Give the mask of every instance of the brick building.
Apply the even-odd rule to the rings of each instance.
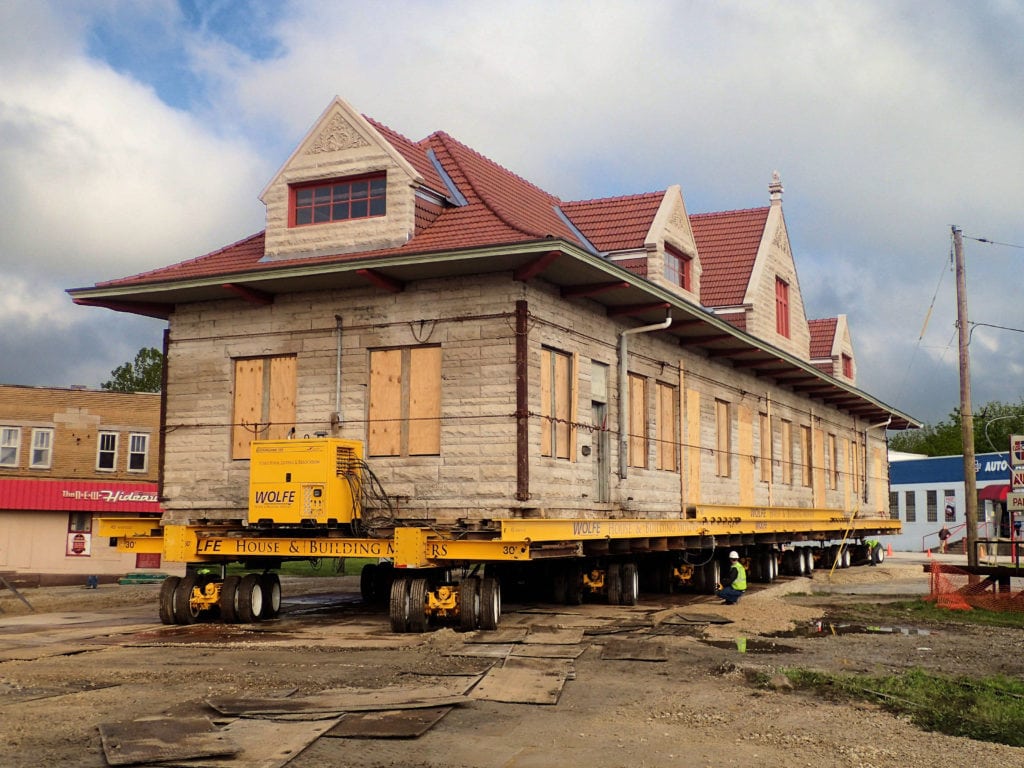
[[[22,583],[78,583],[93,575],[108,579],[136,570],[159,570],[160,555],[122,555],[92,534],[96,517],[161,515],[158,500],[158,460],[160,448],[160,394],[131,394],[88,390],[0,385],[0,571],[11,573]]]
[[[263,191],[266,230],[214,252],[157,270],[69,291],[76,302],[168,319],[165,508],[167,522],[245,518],[251,439],[320,433],[365,441],[368,462],[392,500],[391,516],[471,528],[505,518],[679,517],[698,504],[831,508],[888,516],[885,428],[911,427],[917,422],[857,388],[846,320],[814,356],[849,355],[847,367],[829,368],[812,356],[812,341],[782,208],[782,182],[773,177],[765,208],[690,217],[678,184],[650,194],[563,202],[440,131],[414,142],[335,99]]]

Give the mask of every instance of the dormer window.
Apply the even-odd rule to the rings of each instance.
[[[691,259],[676,248],[665,244],[665,263],[664,276],[667,281],[682,288],[683,290],[692,291],[692,278]]]
[[[289,226],[300,226],[374,217],[384,216],[386,212],[386,174],[377,174],[290,187]]]

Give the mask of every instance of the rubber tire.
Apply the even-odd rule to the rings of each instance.
[[[370,563],[363,566],[360,573],[360,591],[361,597],[364,603],[372,604],[376,603],[379,598],[377,590],[378,582],[378,564]]]
[[[631,562],[621,564],[621,604],[633,606],[637,604],[639,596],[639,576],[637,565]]]
[[[409,584],[408,613],[408,631],[412,633],[422,633],[426,631],[428,623],[427,608],[427,597],[429,590],[427,579],[419,578],[410,580]]]
[[[480,584],[480,629],[490,631],[497,630],[501,613],[501,598],[500,583],[497,579],[489,578],[484,578]]]
[[[852,558],[850,547],[845,545],[841,547],[840,554],[840,568],[848,568],[851,566]]]
[[[605,570],[605,583],[607,602],[610,605],[616,605],[621,604],[622,598],[622,586],[621,565],[618,563],[609,563]]]
[[[238,585],[236,602],[238,619],[240,623],[255,623],[259,621],[263,610],[263,591],[260,581],[260,574],[250,573],[243,576]]]
[[[465,631],[471,631],[477,629],[480,624],[480,579],[476,577],[467,577],[460,582],[459,587],[460,627]]]
[[[389,600],[389,618],[391,631],[397,633],[404,633],[409,631],[409,616],[410,612],[409,593],[409,579],[402,577],[394,579],[391,585]]]
[[[566,563],[557,568],[554,579],[554,601],[559,604],[570,605],[580,605],[583,599],[582,578],[582,572],[579,563]]]
[[[202,586],[200,578],[194,574],[187,574],[180,582],[174,591],[173,600],[173,608],[175,623],[185,625],[193,624],[197,621],[200,611],[191,607],[191,598],[194,588]]]
[[[262,591],[262,606],[260,614],[260,620],[268,620],[277,618],[279,616],[282,599],[282,591],[279,576],[275,573],[265,573],[260,576],[260,587]]]
[[[804,559],[804,575],[811,577],[813,576],[813,572],[815,568],[814,551],[812,547],[801,547],[801,553]]]
[[[159,601],[158,606],[160,622],[166,625],[171,625],[175,624],[174,611],[174,594],[182,578],[175,576],[169,576],[162,582],[159,594]]]
[[[238,612],[238,589],[241,579],[239,575],[230,575],[225,578],[221,585],[218,605],[222,622],[227,623],[236,623],[239,621]]]
[[[880,565],[885,562],[886,551],[880,544],[876,545],[871,554],[872,561],[877,565]]]
[[[770,549],[767,555],[767,559],[769,566],[769,582],[775,581],[779,575],[779,562],[778,553]]]
[[[702,594],[715,594],[721,578],[721,564],[719,560],[713,557],[704,564],[703,569],[703,585]]]
[[[841,558],[838,545],[830,545],[827,549],[826,565],[830,570],[834,567],[841,567]]]

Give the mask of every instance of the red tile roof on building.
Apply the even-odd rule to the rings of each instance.
[[[691,215],[690,220],[701,265],[700,290],[701,303],[709,307],[737,306],[743,302],[767,220],[769,207]]]
[[[665,191],[644,194],[562,203],[561,209],[587,239],[601,252],[610,252],[624,250],[634,250],[643,248],[653,220],[665,196]]]
[[[815,360],[831,357],[834,342],[838,323],[837,317],[809,320],[808,325],[810,336],[810,360]]]

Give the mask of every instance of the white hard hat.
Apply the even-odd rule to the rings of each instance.
[[[739,554],[735,551],[730,551],[729,555],[729,559],[739,559]]]

